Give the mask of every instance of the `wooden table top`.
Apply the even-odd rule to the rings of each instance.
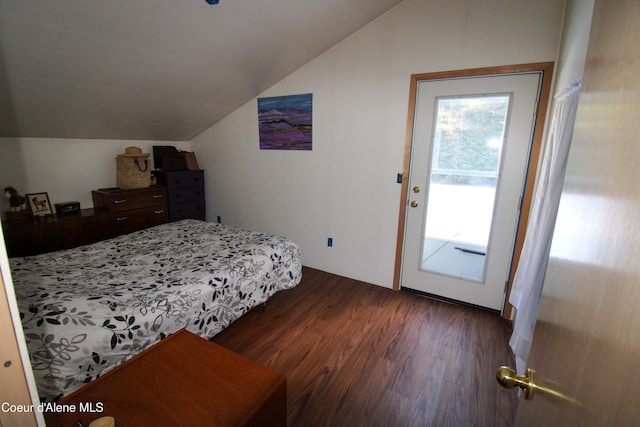
[[[44,413],[48,427],[72,427],[80,418],[86,426],[94,419],[104,416],[114,416],[117,427],[130,426],[178,426],[182,425],[215,426],[255,425],[256,414],[262,410],[263,421],[257,424],[271,425],[279,421],[264,419],[265,406],[283,406],[280,401],[284,401],[284,407],[267,410],[267,414],[275,410],[276,414],[266,415],[286,420],[286,377],[187,331],[181,330],[158,343],[111,371],[61,400],[60,405],[75,405],[76,412]],[[89,412],[101,408],[101,412]]]

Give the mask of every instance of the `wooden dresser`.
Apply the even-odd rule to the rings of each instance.
[[[167,188],[169,217],[169,221],[172,222],[187,218],[205,220],[204,170],[195,170],[193,171],[154,171],[159,183]]]
[[[80,213],[61,216],[57,215],[37,216],[26,222],[15,223],[3,221],[2,225],[8,257],[29,256],[76,247],[111,238],[110,225],[110,216],[108,210],[94,209],[82,209]]]
[[[114,416],[116,426],[258,426],[272,427],[287,426],[287,402],[286,377],[187,331],[180,330],[61,400],[59,404],[75,411],[45,413],[47,427],[72,427],[80,419],[85,426],[101,416]]]
[[[146,188],[130,190],[124,190],[116,188],[101,189],[92,191],[93,204],[95,208],[106,209],[110,215],[110,231],[112,237],[136,231],[167,222],[168,218],[166,190],[164,186],[157,185]]]

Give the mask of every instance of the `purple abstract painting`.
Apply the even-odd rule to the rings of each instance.
[[[312,94],[294,95],[263,98],[258,98],[258,108],[259,130],[260,149],[269,150],[312,150]]]

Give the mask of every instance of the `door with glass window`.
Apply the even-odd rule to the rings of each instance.
[[[418,81],[414,115],[403,252],[401,287],[439,297],[497,310],[502,309],[505,286],[509,275],[532,139],[541,73],[529,73]]]

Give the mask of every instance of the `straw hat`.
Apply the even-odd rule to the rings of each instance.
[[[130,146],[125,149],[125,153],[124,154],[120,154],[117,156],[128,157],[148,157],[151,155],[148,153],[143,153],[141,149],[141,148],[134,146]]]

